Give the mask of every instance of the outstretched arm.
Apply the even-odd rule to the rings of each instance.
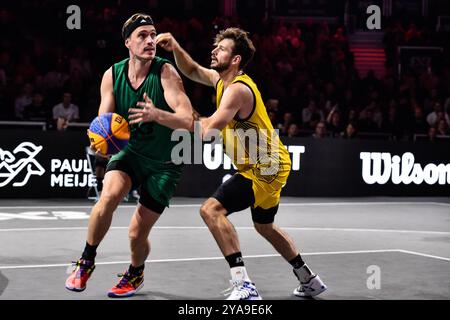
[[[214,87],[221,76],[214,70],[203,67],[193,60],[189,54],[182,48],[173,36],[169,33],[164,33],[160,34],[156,37],[156,43],[158,44],[167,51],[173,52],[175,60],[177,66],[185,76],[194,81],[201,83],[205,85]]]
[[[154,121],[164,126],[174,129],[185,129],[190,130],[193,126],[193,110],[189,99],[185,93],[181,78],[175,68],[171,64],[166,64],[162,67],[161,76],[161,81],[164,92],[164,96],[167,103],[174,113],[165,111],[155,107],[150,98],[144,93],[144,102],[138,102],[137,106],[143,108],[129,108],[129,116],[130,124],[133,124],[141,122],[149,122]]]

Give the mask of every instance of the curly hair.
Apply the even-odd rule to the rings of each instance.
[[[241,56],[241,61],[239,66],[241,69],[245,68],[252,59],[256,50],[250,38],[249,37],[249,33],[241,29],[237,28],[228,28],[221,31],[216,36],[214,41],[214,45],[218,45],[219,42],[225,39],[230,39],[234,41],[233,54]]]

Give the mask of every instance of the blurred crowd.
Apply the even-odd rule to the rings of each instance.
[[[48,1],[48,7],[43,6],[41,1],[19,1],[21,9],[6,6],[0,9],[0,26],[5,33],[0,42],[0,104],[2,120],[46,121],[49,128],[65,130],[71,121],[89,122],[96,116],[99,103],[99,84],[104,71],[112,64],[128,57],[120,34],[121,26],[129,14],[139,11],[146,11],[153,15],[158,32],[172,32],[185,49],[201,64],[208,66],[214,36],[219,30],[229,26],[239,26],[249,31],[257,50],[254,60],[246,71],[256,82],[265,100],[270,119],[283,137],[310,136],[315,138],[336,137],[350,139],[364,136],[385,137],[400,140],[412,140],[415,134],[424,134],[432,141],[438,136],[450,136],[450,71],[448,59],[448,47],[444,47],[447,58],[440,69],[427,68],[423,73],[398,73],[397,46],[402,45],[442,45],[442,38],[432,29],[397,20],[391,21],[385,30],[386,74],[383,78],[377,78],[374,73],[360,74],[355,68],[346,30],[341,24],[331,25],[324,23],[297,23],[270,19],[250,20],[192,13],[182,15],[178,12],[152,10],[151,1],[145,2],[146,6],[125,6],[122,1],[89,4],[82,8],[82,30],[68,30],[65,25],[68,16],[55,1]],[[201,86],[185,79],[184,84],[194,107],[203,115],[211,114],[215,109],[213,89]],[[159,49],[157,54],[172,59],[170,55]]]

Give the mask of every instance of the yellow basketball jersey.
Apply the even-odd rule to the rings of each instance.
[[[256,85],[248,75],[245,74],[237,76],[231,84],[239,82],[249,87],[253,94],[254,98],[254,105],[251,114],[245,119],[239,119],[237,114],[227,125],[222,131],[224,150],[237,168],[238,172],[245,177],[253,180],[254,184],[255,195],[262,190],[266,193],[279,192],[286,181],[290,171],[291,163],[290,157],[286,148],[281,142],[277,133],[274,129],[269,118],[263,101],[260,93]],[[220,79],[216,87],[216,105],[219,109],[224,90],[223,82]]]

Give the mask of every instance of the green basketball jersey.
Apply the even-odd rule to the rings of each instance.
[[[165,111],[173,112],[165,100],[160,76],[162,66],[169,61],[155,56],[151,64],[149,72],[146,78],[139,88],[135,89],[132,87],[128,77],[128,58],[113,65],[112,69],[113,77],[113,83],[115,102],[115,113],[119,114],[129,121],[128,116],[128,109],[132,107],[137,108],[136,103],[143,100],[144,91],[153,102],[156,107]],[[177,142],[171,140],[172,129],[166,127],[154,122],[130,125],[131,135],[126,150],[131,151],[145,157],[155,161],[167,162],[171,160],[171,152],[173,147]]]

